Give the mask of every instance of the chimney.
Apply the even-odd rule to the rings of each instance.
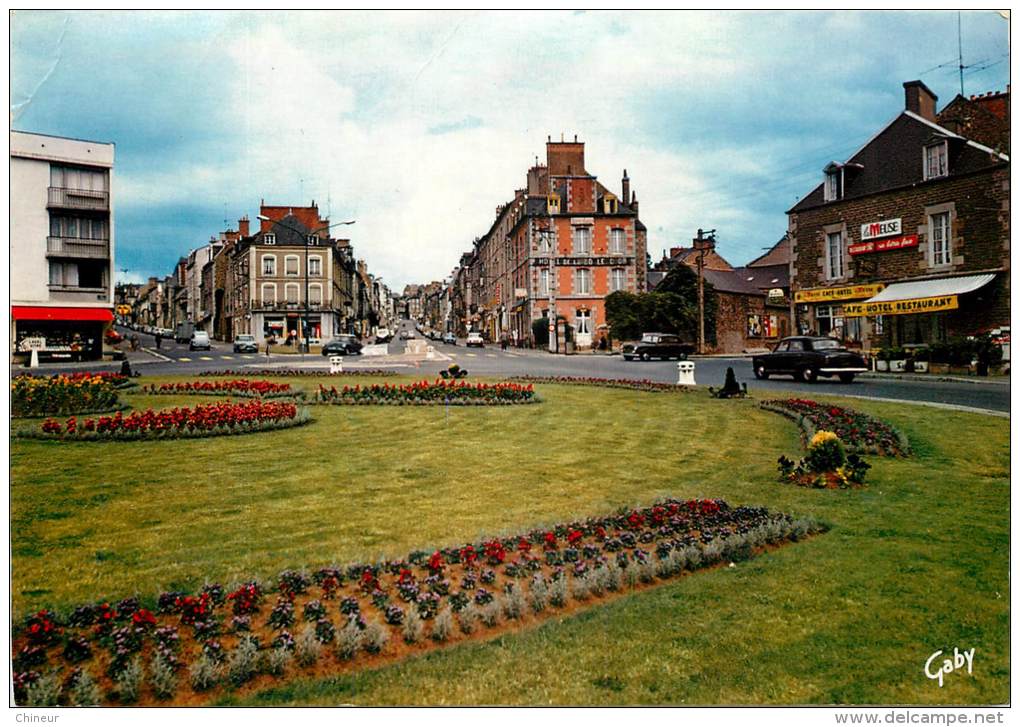
[[[936,105],[938,98],[924,83],[919,80],[904,82],[905,96],[905,109],[918,115],[926,120],[934,123],[936,119]]]
[[[636,192],[632,192],[630,206],[635,214],[639,214],[639,204],[637,199]]]
[[[246,237],[250,236],[250,222],[248,217],[245,216],[238,220],[238,227],[239,233],[241,237]]]
[[[621,199],[624,205],[628,205],[630,200],[630,181],[626,169],[623,170],[622,185],[622,192]]]

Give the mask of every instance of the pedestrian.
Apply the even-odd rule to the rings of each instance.
[[[131,351],[137,351],[139,344],[139,339],[137,334],[132,334],[131,339]]]
[[[162,337],[162,333],[158,330],[155,335],[155,345],[158,351],[161,347]]]
[[[500,338],[501,350],[506,351],[508,347],[508,338],[506,334],[507,333],[503,333]]]
[[[270,356],[271,345],[275,342],[274,336],[270,335],[266,340],[266,357],[269,358]]]

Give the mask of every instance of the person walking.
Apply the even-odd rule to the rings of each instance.
[[[160,350],[161,346],[162,338],[162,333],[159,331],[157,331],[154,337],[155,339],[155,345],[157,350]]]
[[[507,333],[503,333],[500,338],[501,350],[506,351],[508,347],[508,338],[506,334]]]

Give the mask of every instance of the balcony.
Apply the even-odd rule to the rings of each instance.
[[[108,191],[83,190],[58,187],[48,187],[48,207],[55,208],[86,210],[98,210],[105,211],[109,210],[109,195]]]
[[[262,301],[256,301],[253,306],[254,310],[277,311],[281,311],[304,312],[305,308],[304,304],[299,302],[291,302],[264,300]],[[307,307],[308,310],[313,312],[323,310],[328,310],[328,307],[319,302],[311,302]]]
[[[109,240],[103,240],[48,236],[47,241],[47,257],[81,258],[108,259],[110,250]]]

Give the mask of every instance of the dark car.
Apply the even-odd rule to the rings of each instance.
[[[636,343],[627,343],[622,348],[623,358],[628,361],[638,358],[645,361],[655,358],[665,359],[676,358],[680,360],[686,360],[689,355],[695,351],[695,345],[683,342],[678,335],[659,333],[644,333],[640,341]]]
[[[362,344],[352,335],[340,335],[330,341],[322,346],[322,355],[326,356],[335,355],[360,355],[362,348]]]
[[[755,376],[759,379],[766,379],[773,374],[788,374],[801,381],[813,382],[820,376],[827,377],[838,376],[843,383],[852,383],[856,374],[868,370],[867,361],[859,354],[848,350],[837,340],[827,337],[796,336],[782,339],[771,353],[754,356],[752,360]]]

